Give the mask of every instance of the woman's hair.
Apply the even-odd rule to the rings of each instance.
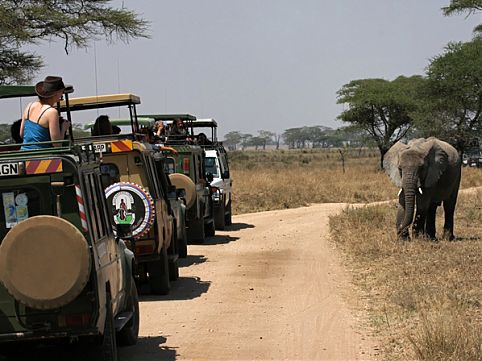
[[[109,135],[112,134],[112,126],[110,122],[109,117],[106,115],[100,115],[96,120],[91,132],[93,136],[105,135]]]

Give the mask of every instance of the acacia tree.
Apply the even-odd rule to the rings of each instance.
[[[448,43],[444,53],[432,59],[427,69],[426,95],[428,100],[424,113],[417,125],[424,135],[433,135],[434,128],[441,136],[455,145],[459,150],[463,150],[465,142],[471,138],[482,134],[482,38],[476,38],[470,42],[464,43]]]
[[[455,14],[459,14],[466,13],[470,15],[474,14],[482,10],[482,0],[451,0],[450,5],[442,8],[444,15],[449,16]],[[478,24],[474,30],[475,33],[482,35],[482,24]]]
[[[226,134],[224,138],[223,143],[228,146],[228,148],[232,150],[236,150],[236,146],[240,143],[242,139],[242,135],[241,132],[237,131],[231,131]]]
[[[337,104],[348,104],[348,108],[337,117],[343,121],[350,123],[367,132],[376,144],[380,152],[380,167],[383,168],[383,160],[386,153],[393,144],[403,138],[412,126],[414,113],[419,107],[419,98],[420,90],[424,80],[421,76],[405,77],[401,76],[392,81],[381,79],[369,79],[355,80],[345,85],[337,92],[338,96]]]
[[[21,50],[24,45],[38,45],[43,41],[61,40],[67,53],[73,47],[87,47],[89,43],[102,37],[112,41],[116,39],[127,42],[132,38],[147,37],[148,22],[142,19],[135,13],[123,7],[119,9],[108,6],[111,0],[1,0],[0,5],[0,84],[24,83],[31,80],[33,74],[43,66],[42,59],[34,53]]]
[[[260,130],[259,129],[257,139],[258,137],[261,141],[261,144],[260,144],[263,148],[265,151],[267,143],[268,144],[272,144],[273,142],[273,138],[274,138],[276,134],[273,132],[265,130]]]

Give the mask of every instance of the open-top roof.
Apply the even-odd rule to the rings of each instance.
[[[69,106],[71,111],[103,108],[130,105],[136,105],[141,103],[140,98],[136,95],[126,93],[128,94],[121,94],[103,95],[86,97],[72,98],[69,99]],[[66,107],[65,101],[61,101],[61,109]]]
[[[0,98],[13,98],[24,97],[37,96],[34,86],[26,85],[0,85]],[[73,93],[73,87],[69,85],[65,87],[64,93]]]
[[[121,118],[117,119],[110,119],[110,123],[113,125],[122,126],[131,126],[131,120],[128,118]],[[150,126],[152,126],[155,121],[155,120],[151,118],[139,117],[137,119],[139,126],[145,127]],[[84,129],[88,129],[92,128],[96,121],[92,121],[84,125]]]
[[[156,120],[161,120],[165,121],[169,120],[180,119],[184,121],[187,120],[192,121],[196,120],[196,117],[192,115],[188,114],[142,114],[138,116],[140,117],[149,118]]]
[[[202,127],[217,128],[217,123],[214,119],[210,118],[206,118],[208,119],[197,119],[189,123],[189,126],[192,127],[196,128],[197,127]]]

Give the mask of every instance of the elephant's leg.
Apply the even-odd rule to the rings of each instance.
[[[436,237],[436,212],[438,205],[437,203],[431,203],[427,212],[427,216],[425,226],[425,234],[430,238],[434,240]]]
[[[443,203],[445,220],[443,230],[443,239],[454,240],[455,238],[453,233],[454,221],[454,214],[457,198],[458,192],[454,192],[450,199],[444,201]]]

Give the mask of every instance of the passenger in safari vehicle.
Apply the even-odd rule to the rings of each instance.
[[[20,129],[20,135],[23,139],[24,144],[20,149],[35,149],[61,145],[61,143],[43,143],[58,140],[63,140],[70,126],[69,120],[64,120],[60,123],[60,117],[55,105],[62,99],[65,88],[62,78],[57,76],[47,76],[44,80],[37,83],[35,87],[35,91],[39,99],[28,104],[23,113]]]

